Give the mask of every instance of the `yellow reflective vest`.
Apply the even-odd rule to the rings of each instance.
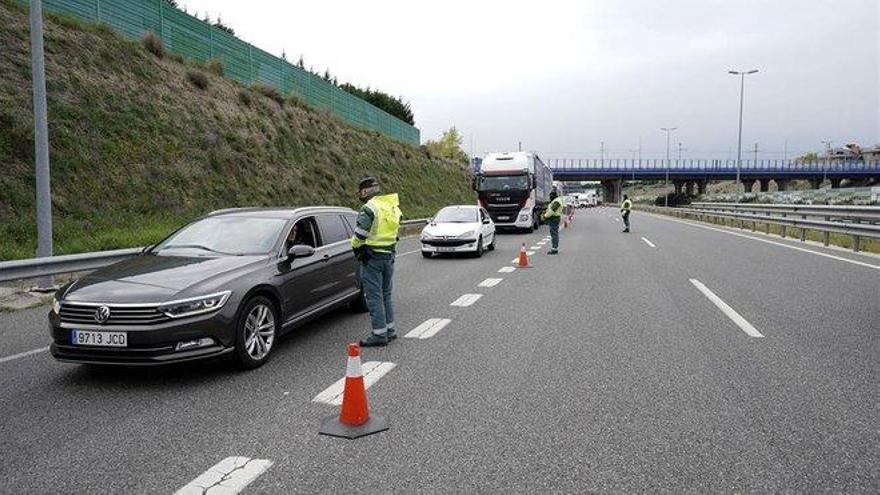
[[[623,213],[631,210],[632,206],[632,201],[628,199],[624,201],[623,202],[620,209],[621,213]]]
[[[367,210],[372,220],[367,231],[359,223],[351,240],[351,244],[354,249],[365,245],[378,252],[392,252],[397,241],[402,213],[399,208],[399,198],[397,193],[372,197],[364,206],[362,211]]]
[[[563,201],[561,197],[557,196],[549,205],[546,211],[544,212],[543,217],[546,220],[552,218],[560,218],[563,212],[564,206]]]

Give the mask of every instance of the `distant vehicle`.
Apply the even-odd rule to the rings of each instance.
[[[483,159],[480,170],[475,176],[474,187],[478,194],[480,205],[487,211],[497,227],[519,228],[534,231],[541,223],[541,216],[549,202],[549,196],[553,182],[552,172],[536,154],[528,152],[508,152],[504,153],[490,153]]]
[[[366,309],[356,262],[349,243],[357,213],[347,208],[315,207],[288,209],[250,208],[219,211],[190,223],[135,257],[96,271],[59,289],[49,316],[52,355],[60,361],[119,365],[154,365],[231,355],[242,368],[256,368],[267,361],[279,336],[306,321],[345,304],[358,311]]]
[[[474,205],[459,205],[446,207],[437,212],[429,224],[421,232],[421,252],[424,257],[429,258],[436,253],[472,253],[479,258],[487,250],[495,250],[495,225],[487,211],[482,207]]]
[[[582,193],[577,193],[577,207],[580,208],[594,207],[598,205],[598,198],[597,194],[593,191]]]
[[[563,197],[564,201],[564,205],[567,207],[574,208],[578,207],[578,199],[573,195],[567,195]]]

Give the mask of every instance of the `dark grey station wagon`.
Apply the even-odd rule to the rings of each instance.
[[[349,244],[357,212],[338,207],[310,207],[306,208],[250,208],[222,210],[189,223],[134,258],[100,269],[60,289],[48,318],[53,340],[50,351],[56,359],[69,362],[129,365],[151,365],[231,355],[244,368],[254,368],[266,362],[279,336],[309,319],[343,305],[362,312],[365,308],[355,259]]]

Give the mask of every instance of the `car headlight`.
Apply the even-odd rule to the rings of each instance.
[[[215,311],[220,309],[226,302],[231,294],[231,290],[218,293],[192,298],[167,302],[159,306],[158,310],[164,314],[172,318],[177,318],[196,315]]]
[[[52,303],[52,308],[54,313],[56,314],[60,314],[61,304],[57,297],[58,296],[53,296]]]
[[[458,235],[457,238],[464,239],[468,239],[472,238],[475,239],[478,235],[476,230],[474,231],[468,231]]]

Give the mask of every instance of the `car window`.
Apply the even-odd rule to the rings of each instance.
[[[203,218],[184,227],[152,249],[153,253],[168,251],[174,253],[185,252],[197,255],[239,255],[268,253],[277,243],[283,232],[285,220],[274,218],[245,217],[235,215],[221,216]]]
[[[447,223],[468,223],[477,222],[476,208],[447,207],[440,210],[434,218],[434,222]]]
[[[338,214],[318,215],[318,221],[320,226],[322,237],[325,244],[330,244],[348,239],[348,233],[344,222]]]
[[[357,218],[357,214],[344,214],[343,217],[349,228],[349,232],[353,235],[356,228]]]
[[[307,245],[316,248],[320,246],[320,239],[314,217],[308,217],[299,220],[295,223],[287,237],[286,246],[286,251],[295,245]]]

